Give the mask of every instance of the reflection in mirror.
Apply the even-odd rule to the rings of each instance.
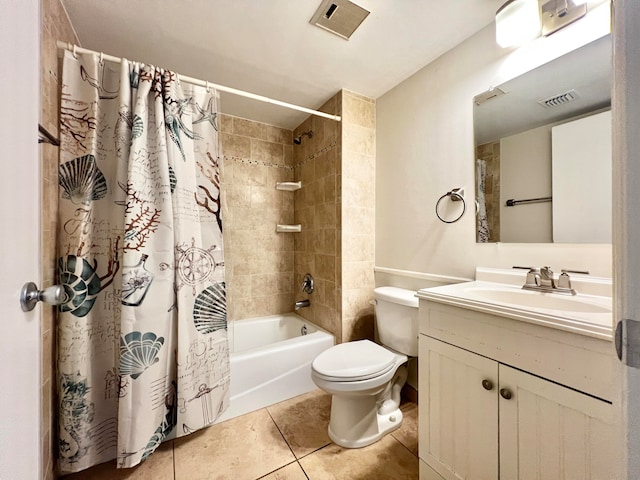
[[[475,97],[474,102],[474,124],[476,155],[477,242],[562,243],[611,243],[611,65],[612,59],[611,34],[595,41]]]

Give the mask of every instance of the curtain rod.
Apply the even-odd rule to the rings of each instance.
[[[184,75],[178,75],[180,81],[206,87],[210,87],[228,93],[264,102],[322,117],[337,121],[341,121],[341,116],[326,113],[289,103],[273,99],[241,90],[209,82]],[[101,59],[117,63],[121,62],[121,58],[77,46],[69,43],[58,41],[57,44],[58,49],[71,51],[75,54],[80,53],[98,54]]]

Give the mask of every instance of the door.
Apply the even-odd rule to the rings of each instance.
[[[614,52],[612,105],[613,123],[613,254],[615,304],[614,308],[615,320],[629,319],[640,323],[640,223],[638,215],[640,202],[640,134],[640,59],[637,48],[640,43],[640,3],[636,0],[615,0],[613,11],[613,44]],[[640,334],[626,339],[634,348],[634,361],[621,364],[623,382],[622,393],[623,437],[626,443],[624,465],[625,471],[622,478],[635,479],[640,478],[640,383],[639,353],[640,349]]]
[[[498,478],[498,400],[497,395],[498,365],[495,361],[420,334],[420,352],[419,385],[420,389],[419,416],[422,420],[419,435],[420,458],[430,465],[432,469],[447,479],[494,480]]]
[[[500,423],[500,478],[514,480],[543,479],[547,480],[602,479],[619,479],[617,455],[617,432],[614,407],[606,402],[532,375],[500,364],[499,368],[500,386],[499,411]]]
[[[4,113],[0,118],[0,140],[3,171],[0,192],[0,223],[2,227],[0,261],[0,365],[2,384],[0,391],[0,479],[39,479],[40,475],[40,336],[39,307],[27,314],[22,312],[18,302],[20,289],[25,281],[38,281],[40,274],[39,222],[40,156],[37,144],[37,130],[39,106],[39,60],[38,35],[40,23],[38,0],[11,0],[2,2],[2,13],[0,17],[0,96]]]

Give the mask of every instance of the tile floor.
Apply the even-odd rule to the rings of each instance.
[[[183,438],[165,443],[144,463],[134,469],[116,470],[113,462],[100,465],[79,473],[63,477],[67,480],[89,479],[168,480],[228,479],[235,480],[321,480],[330,479],[349,480],[418,479],[418,409],[416,403],[408,402],[402,404],[404,419],[401,427],[374,444],[360,449],[344,449],[331,442],[327,434],[331,397],[323,391],[317,390],[210,427]]]

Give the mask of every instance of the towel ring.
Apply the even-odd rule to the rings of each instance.
[[[435,207],[435,212],[438,219],[444,223],[450,224],[456,222],[461,219],[466,211],[466,202],[463,196],[459,192],[462,190],[458,188],[450,191],[441,196],[438,200]],[[439,206],[443,199],[448,198],[446,197],[451,197],[451,201],[462,201],[463,208],[462,211],[458,217],[452,220],[446,220],[440,216],[438,210]]]

